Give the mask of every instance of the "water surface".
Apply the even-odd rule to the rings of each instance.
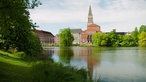
[[[60,62],[64,64],[65,65],[70,65],[77,68],[84,68],[88,70],[88,72],[89,78],[90,78],[96,81],[98,79],[102,80],[100,81],[103,82],[146,82],[146,48],[132,47],[115,47],[117,48],[111,47],[99,47],[101,48],[93,47],[75,47],[67,48],[51,47],[47,47],[44,49],[48,52],[45,53],[50,57],[56,62]]]

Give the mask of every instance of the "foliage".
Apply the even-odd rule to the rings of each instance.
[[[33,32],[27,37],[28,39],[28,43],[27,44],[23,43],[25,47],[22,47],[22,50],[26,52],[24,53],[28,53],[28,54],[36,56],[36,55],[40,55],[42,53],[43,49],[41,46],[40,40],[39,40],[38,36],[34,33]]]
[[[139,30],[140,34],[142,32],[146,32],[146,25],[141,25]]]
[[[138,42],[138,37],[139,33],[137,28],[134,29],[136,30],[132,32],[131,35],[124,35],[116,34],[115,30],[112,31],[107,34],[103,33],[97,33],[93,34],[93,39],[92,37],[93,41],[93,45],[96,46],[107,46],[118,47],[123,46],[128,47],[133,46],[137,46]]]
[[[36,55],[41,53],[42,48],[43,47],[39,46],[39,42],[31,31],[35,28],[35,26],[30,19],[29,15],[29,11],[27,9],[29,4],[30,6],[31,4],[29,0],[1,0],[0,3],[0,36],[0,44],[2,47],[0,48],[5,48],[3,49],[8,50],[10,48],[17,48],[18,51],[23,51],[28,55]],[[34,2],[32,2],[32,5],[36,5],[37,0],[34,0]],[[30,49],[32,50],[29,50]],[[36,51],[37,50],[39,51]]]
[[[123,37],[123,41],[121,42],[121,46],[129,47],[132,46],[136,46],[136,44],[133,37],[130,35],[124,35]]]
[[[49,60],[37,61],[28,62],[21,60],[21,59],[8,56],[7,56],[2,53],[8,54],[6,53],[8,52],[5,52],[1,53],[0,54],[0,82],[32,82],[87,82],[87,74],[86,70],[82,69],[76,69],[72,67],[68,66],[63,66],[62,64],[58,64],[54,63]],[[13,55],[12,53],[11,55]]]
[[[32,71],[33,77],[34,75],[33,80],[33,82],[40,82],[38,81],[45,82],[87,82],[87,72],[83,69],[78,70],[78,69],[73,68],[69,66],[64,66],[60,64],[53,64],[46,61],[41,63],[40,63],[34,66]]]
[[[93,45],[96,46],[107,46],[108,37],[107,34],[105,34],[100,32],[98,33],[93,34],[93,38],[92,36],[93,41]]]
[[[146,47],[146,32],[142,32],[140,33],[139,42],[139,46],[144,47]]]
[[[61,30],[59,34],[60,40],[60,46],[64,47],[66,46],[70,47],[68,46],[71,46],[74,39],[73,34],[72,36],[71,32],[69,28],[65,28]]]
[[[114,46],[112,47],[117,46],[118,46],[117,39],[118,41],[118,35],[117,37],[116,31],[117,30],[113,29],[114,30],[109,33],[108,34],[109,39],[108,44],[108,46]]]
[[[132,30],[131,36],[133,39],[134,44],[135,42],[135,46],[137,46],[139,38],[139,32],[137,28],[137,26],[133,32]]]

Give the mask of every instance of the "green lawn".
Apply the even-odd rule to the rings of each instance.
[[[60,64],[54,63],[48,60],[30,61],[29,62],[21,59],[13,54],[8,53],[3,51],[0,51],[0,82],[87,82],[87,73],[86,71],[82,69],[78,70],[74,68],[67,66],[69,67],[66,67]]]
[[[26,81],[28,80],[26,79],[30,79],[32,78],[28,75],[26,74],[30,73],[31,70],[30,70],[32,66],[30,63],[26,62],[15,56],[13,55],[15,54],[11,54],[3,51],[0,51],[0,82],[15,82],[19,81],[18,82],[22,80],[23,81],[27,80]]]

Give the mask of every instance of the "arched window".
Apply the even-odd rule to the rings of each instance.
[[[92,43],[92,35],[88,35],[87,38],[88,43]]]

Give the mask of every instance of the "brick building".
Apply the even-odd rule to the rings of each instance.
[[[81,30],[83,29],[71,29],[71,32],[74,38],[73,44],[81,44],[92,43],[92,37],[94,33],[99,32],[100,32],[100,26],[96,24],[94,24],[93,20],[93,16],[91,6],[89,8],[88,18],[87,29],[83,31]],[[55,43],[59,43],[59,38],[57,35],[55,38]]]
[[[36,30],[34,31],[38,36],[39,38],[41,43],[46,43],[50,44],[54,43],[54,35],[50,32],[45,31],[41,30]]]
[[[88,18],[87,29],[82,32],[81,35],[81,42],[84,43],[92,43],[92,37],[95,32],[100,32],[100,26],[96,24],[94,24],[93,20],[93,16],[91,8],[91,5],[89,8]]]

